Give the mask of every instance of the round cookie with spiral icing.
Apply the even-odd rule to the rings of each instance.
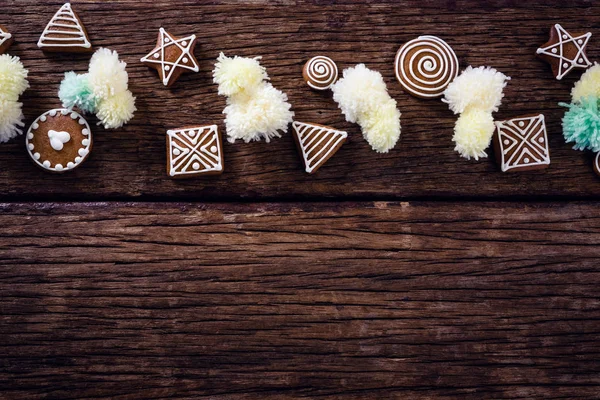
[[[86,120],[78,113],[67,109],[53,109],[39,116],[31,125],[26,135],[26,147],[28,153],[37,166],[47,171],[59,173],[74,169],[83,163],[88,157],[92,147],[92,136],[90,127]]]
[[[331,58],[324,56],[317,56],[312,58],[304,65],[303,72],[303,77],[306,82],[312,89],[319,90],[327,90],[338,80],[338,69],[336,63]]]
[[[398,81],[407,92],[416,97],[427,99],[441,97],[447,86],[457,77],[459,70],[459,61],[453,49],[443,40],[435,36],[421,36],[406,43],[398,50],[395,60],[395,70]]]

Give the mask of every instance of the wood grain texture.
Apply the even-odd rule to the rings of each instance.
[[[416,0],[402,1],[201,1],[73,1],[73,6],[87,27],[93,44],[117,49],[126,62],[139,109],[134,120],[123,129],[108,132],[96,127],[92,157],[79,170],[58,177],[36,169],[26,154],[22,137],[0,147],[0,182],[4,183],[0,198],[9,201],[137,199],[248,200],[344,198],[348,199],[483,198],[506,198],[542,196],[557,198],[596,198],[600,193],[600,182],[592,170],[592,154],[572,150],[562,139],[560,121],[564,112],[556,103],[569,100],[569,93],[580,72],[572,73],[562,81],[555,81],[547,65],[535,57],[535,49],[547,40],[550,27],[557,22],[574,31],[590,30],[593,34],[587,51],[592,62],[600,56],[598,21],[600,5],[592,1],[526,1]],[[393,70],[394,55],[401,44],[421,34],[435,34],[447,40],[458,54],[462,68],[471,65],[490,65],[512,77],[498,119],[541,111],[547,116],[552,162],[548,171],[509,175],[501,173],[491,158],[477,163],[458,158],[451,140],[455,118],[442,102],[421,100],[407,95],[396,81]],[[290,133],[270,144],[225,144],[226,171],[221,177],[180,182],[169,179],[165,169],[164,135],[168,128],[218,123],[223,131],[224,98],[218,97],[211,76],[214,61],[221,50],[229,55],[261,56],[275,86],[287,92],[298,120],[334,126],[351,134],[350,141],[314,176],[305,175]],[[312,92],[300,76],[304,61],[320,53],[335,58],[341,70],[361,62],[382,73],[403,114],[401,142],[390,154],[379,155],[371,151],[356,125],[346,123],[329,94]],[[14,33],[16,41],[9,53],[20,56],[30,72],[31,87],[23,98],[28,123],[47,109],[59,106],[57,90],[65,70],[86,71],[90,56],[62,54],[44,55],[36,46],[37,38],[62,1],[0,0],[1,22]],[[162,25],[176,35],[195,33],[200,39],[195,53],[200,63],[200,73],[184,75],[172,89],[163,88],[155,72],[142,65],[139,59],[154,47],[157,31]]]
[[[377,203],[311,204],[289,203],[195,205],[186,203],[1,204],[0,289],[0,398],[5,399],[286,399],[296,398],[353,399],[597,399],[600,392],[600,270],[600,221],[597,204],[444,203]]]

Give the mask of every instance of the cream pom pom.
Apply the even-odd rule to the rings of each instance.
[[[342,78],[331,87],[334,99],[345,116],[348,122],[358,123],[361,127],[364,137],[375,151],[382,153],[386,153],[395,146],[400,136],[400,119],[401,115],[396,106],[396,102],[389,95],[383,77],[379,72],[368,69],[363,63],[344,70]]]
[[[583,74],[580,79],[575,85],[571,93],[573,102],[581,102],[583,98],[596,97],[600,97],[600,66],[596,63]]]
[[[118,53],[105,48],[100,48],[94,54],[91,59],[89,67],[89,84],[96,98],[101,101],[118,94],[127,90],[128,86],[128,75],[125,69],[126,63],[119,60]]]
[[[30,86],[27,80],[28,70],[26,70],[18,57],[5,54],[0,56],[0,95],[5,99],[9,99],[17,102],[19,96]]]
[[[487,156],[485,151],[490,145],[495,128],[494,121],[491,113],[476,108],[472,108],[463,112],[458,119],[455,126],[453,140],[456,144],[455,151],[459,152],[461,156],[468,159],[473,158],[476,160]]]
[[[445,89],[443,101],[448,104],[451,110],[456,114],[464,112],[467,108],[474,107],[489,112],[493,112],[497,111],[503,97],[503,90],[510,78],[494,69],[489,67],[482,67],[474,68],[470,66]]]
[[[233,58],[227,57],[222,53],[219,54],[213,73],[213,82],[219,85],[218,94],[225,96],[231,96],[244,91],[249,91],[254,89],[260,85],[263,81],[269,79],[265,68],[260,65],[259,61],[261,57],[252,58],[248,58],[236,56]]]
[[[135,98],[130,91],[126,90],[114,95],[99,103],[96,114],[101,124],[103,124],[105,129],[114,129],[122,127],[123,125],[131,120],[136,109],[135,104]]]
[[[237,139],[241,139],[246,142],[264,139],[269,143],[271,138],[281,136],[279,131],[287,132],[288,125],[292,122],[294,113],[290,110],[291,106],[287,101],[287,95],[275,88],[269,83],[263,83],[247,96],[238,95],[229,99],[229,104],[224,110],[227,133],[229,142],[233,143]]]
[[[6,142],[11,139],[22,133],[22,127],[24,127],[22,109],[22,103],[17,102],[9,99],[0,99],[0,143]]]

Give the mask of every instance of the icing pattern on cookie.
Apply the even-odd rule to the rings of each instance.
[[[443,40],[435,36],[421,36],[406,43],[398,50],[395,60],[395,70],[397,79],[406,91],[415,96],[423,98],[433,98],[440,97],[448,85],[457,77],[459,70],[459,61],[453,49]]]
[[[595,158],[594,161],[594,171],[599,177],[600,175],[600,152],[598,153],[597,153]]]
[[[159,31],[159,38],[157,47],[141,59],[141,63],[156,64],[160,69],[160,75],[165,86],[168,86],[171,82],[173,75],[179,69],[189,70],[195,72],[199,72],[199,67],[194,55],[192,53],[196,40],[196,36],[192,35],[178,39],[168,33],[161,27]],[[169,58],[175,55],[176,61],[170,61]]]
[[[519,169],[528,170],[544,168],[550,164],[550,158],[547,134],[544,115],[540,114],[535,116],[516,118],[509,120],[496,122],[497,132],[497,136],[495,140],[496,151],[498,152],[497,157],[503,172],[513,169]]]
[[[173,177],[185,177],[186,175],[217,174],[223,172],[222,147],[217,125],[204,126],[167,131],[168,171],[169,175]]]
[[[554,73],[557,80],[560,80],[574,68],[587,68],[592,65],[585,53],[585,49],[592,34],[590,32],[583,34],[574,36],[568,32],[559,24],[555,24],[551,31],[550,40],[541,47],[537,49],[536,54],[551,64]]]
[[[310,59],[305,65],[303,71],[303,75],[306,82],[310,87],[316,90],[327,90],[338,80],[338,69],[336,63],[331,58],[324,56],[317,56]]]
[[[52,172],[64,172],[76,168],[86,159],[90,152],[92,144],[92,138],[90,126],[84,118],[76,112],[66,109],[54,109],[46,112],[37,118],[30,127],[26,136],[26,146],[28,154],[39,167]]]
[[[0,46],[4,45],[5,43],[6,42],[12,38],[12,34],[6,31],[0,27]]]
[[[66,3],[59,9],[50,21],[43,32],[38,42],[38,48],[78,48],[91,49],[91,44],[83,27],[71,7],[70,3]]]
[[[306,173],[313,173],[327,161],[330,157],[334,155],[341,146],[346,140],[348,136],[347,132],[336,130],[332,128],[315,124],[305,123],[295,121],[292,125],[296,136],[296,140],[302,155]]]

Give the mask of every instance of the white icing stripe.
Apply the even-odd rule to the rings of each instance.
[[[542,48],[538,48],[536,52],[538,54],[544,54],[559,59],[559,70],[556,79],[560,80],[574,68],[586,68],[592,65],[592,64],[584,53],[584,49],[588,42],[592,34],[588,32],[588,33],[575,37],[574,37],[569,33],[559,24],[555,24],[554,29],[555,29],[559,39],[558,43]],[[577,53],[574,58],[571,59],[564,56],[564,45],[571,43],[577,48]]]
[[[550,159],[547,132],[544,120],[544,115],[540,115],[496,122],[499,144],[500,146],[501,170],[505,172],[511,169],[544,165],[550,165]],[[507,158],[507,153],[511,153],[510,157]]]
[[[167,32],[161,26],[160,31],[160,42],[159,49],[155,49],[149,54],[145,56],[141,59],[141,62],[155,63],[161,65],[163,80],[163,84],[167,86],[176,68],[181,68],[197,72],[199,71],[199,67],[194,58],[190,52],[193,45],[196,39],[196,35],[191,35],[187,37],[176,40]],[[170,62],[165,60],[165,48],[176,45],[181,50],[181,54],[175,62]],[[192,66],[185,65],[180,63],[184,58],[192,62]],[[160,51],[160,56],[158,59],[154,58],[154,54],[157,54],[157,51]]]
[[[446,88],[458,74],[459,63],[456,54],[446,42],[436,36],[422,36],[408,42],[398,51],[395,61],[395,70],[397,79],[406,90],[417,97],[432,98],[441,96]]]
[[[51,47],[76,47],[91,48],[91,44],[85,34],[83,28],[73,12],[70,3],[65,3],[57,12],[47,25],[38,42],[38,48]],[[57,34],[64,35],[71,35],[72,37],[68,38],[56,37]],[[70,28],[75,29],[72,31],[64,31],[56,28]],[[57,22],[58,21],[68,21],[74,24],[68,24]],[[68,43],[61,43],[63,42],[70,42]]]
[[[195,174],[213,171],[223,171],[223,166],[221,163],[221,154],[222,150],[218,134],[218,127],[215,125],[175,130],[167,131],[168,138],[169,164],[169,175],[173,176]]]
[[[307,77],[308,79],[307,84],[312,88],[318,90],[327,90],[337,81],[338,75],[338,69],[336,63],[331,58],[323,56],[316,56],[309,60],[306,67]]]
[[[600,174],[600,152],[596,154],[595,161],[595,168]]]
[[[292,125],[296,133],[304,162],[306,172],[311,173],[319,167],[329,157],[337,150],[336,147],[348,137],[347,133],[343,131],[339,131],[316,125],[294,121]]]

